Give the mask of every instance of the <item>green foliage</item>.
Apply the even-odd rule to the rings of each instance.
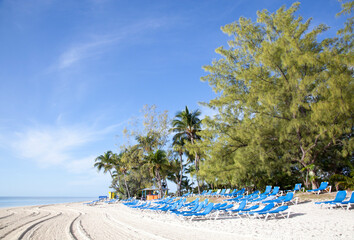
[[[200,156],[201,154],[197,144],[196,143],[200,138],[198,134],[201,130],[201,121],[199,117],[202,113],[198,110],[190,112],[187,106],[186,106],[184,111],[178,112],[172,122],[172,127],[171,131],[176,133],[173,138],[175,147],[177,145],[185,147],[186,151],[185,152],[189,157],[194,156],[194,164],[196,172],[196,176],[198,191],[200,194],[200,187],[198,175],[199,167]]]
[[[341,188],[343,189],[354,190],[354,176],[352,176],[350,177],[338,174],[336,174],[332,176],[330,180],[335,183],[336,188],[342,187]]]
[[[320,168],[321,159],[326,158],[330,149],[335,149],[338,153],[332,161],[342,162],[353,152],[353,141],[351,137],[353,132],[353,84],[352,43],[343,44],[343,39],[339,38],[328,39],[318,42],[319,35],[327,30],[326,25],[320,25],[310,30],[310,19],[304,22],[302,17],[294,17],[300,3],[295,3],[288,9],[282,7],[275,13],[270,13],[266,10],[260,11],[256,22],[242,17],[238,21],[222,27],[223,32],[234,38],[229,41],[229,50],[222,47],[215,50],[223,57],[204,68],[209,74],[201,79],[209,83],[218,97],[204,104],[218,111],[218,116],[206,118],[203,123],[207,128],[201,134],[205,140],[201,145],[207,157],[201,169],[207,180],[211,182],[214,175],[218,177],[214,180],[225,183],[258,185],[269,179],[284,185],[289,183],[279,181],[294,173],[300,175],[299,169],[314,165],[314,171],[319,179],[323,173]],[[315,185],[315,175],[310,183]]]
[[[139,194],[139,190],[155,183],[161,188],[162,183],[167,178],[177,184],[179,194],[185,189],[191,189],[193,178],[197,179],[198,193],[201,186],[219,186],[256,188],[261,189],[269,184],[289,188],[299,181],[303,181],[305,187],[316,187],[317,181],[330,180],[338,187],[353,188],[353,156],[354,144],[353,137],[354,91],[353,76],[354,72],[353,43],[353,17],[347,18],[344,28],[340,29],[335,37],[323,39],[321,35],[329,28],[325,25],[311,26],[311,19],[305,20],[297,14],[300,3],[295,3],[289,8],[282,7],[272,14],[266,10],[257,12],[257,21],[242,17],[237,21],[221,28],[224,33],[232,37],[228,44],[228,48],[220,47],[215,50],[222,57],[203,69],[209,74],[201,78],[210,85],[217,97],[204,104],[217,112],[215,116],[206,117],[201,122],[199,110],[189,111],[188,107],[176,114],[171,125],[166,111],[158,113],[155,106],[144,106],[143,112],[144,118],[131,129],[125,129],[124,134],[127,138],[127,144],[122,146],[120,155],[109,151],[96,158],[94,167],[112,175],[112,187],[126,196]],[[342,3],[343,10],[337,15],[343,16],[352,14],[354,5],[352,1]],[[166,150],[170,132],[174,133],[172,149]],[[175,153],[167,156],[166,151]],[[189,180],[186,175],[192,176]]]

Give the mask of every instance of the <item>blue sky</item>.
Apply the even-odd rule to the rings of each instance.
[[[220,31],[220,27],[237,20],[240,16],[256,19],[256,11],[265,8],[272,12],[284,4],[289,7],[294,1],[274,0],[168,1],[128,1],[98,0],[76,1],[36,0],[1,0],[0,6],[0,196],[98,196],[109,192],[110,177],[93,169],[94,158],[108,150],[119,151],[119,145],[123,144],[122,131],[131,119],[139,118],[144,104],[156,104],[159,111],[168,110],[171,117],[186,105],[191,109],[200,108],[204,114],[208,114],[208,110],[199,106],[198,102],[211,100],[214,96],[210,87],[199,79],[205,74],[202,67],[218,57],[213,50],[220,46],[226,46],[229,38]],[[312,27],[323,22],[332,28],[326,34],[333,37],[337,29],[342,27],[344,19],[334,17],[340,10],[340,4],[335,0],[312,0],[301,3],[299,14],[306,19],[313,17]]]

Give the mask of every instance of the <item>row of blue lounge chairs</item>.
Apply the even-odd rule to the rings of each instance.
[[[351,206],[351,204],[354,204],[354,190],[352,193],[350,198],[346,200],[347,192],[345,191],[338,191],[336,195],[334,200],[327,201],[315,202],[315,204],[320,204],[322,209],[322,206],[327,206],[330,208],[336,207],[340,207],[344,209],[346,207],[347,210],[349,210]]]
[[[205,190],[200,194],[197,196],[214,197],[237,197],[242,195],[248,192],[246,192],[245,188],[243,188],[239,190],[235,189],[231,191],[231,189],[219,189],[215,192],[212,191],[214,190]],[[275,196],[282,192],[280,192],[280,187],[277,186],[276,185],[272,191],[272,186],[266,186],[265,192],[261,195],[268,195],[270,194]],[[290,190],[285,191],[287,192],[292,192],[301,191],[301,183],[299,183],[295,185],[294,189]],[[191,193],[187,193],[182,196],[186,197],[191,195]]]
[[[279,204],[283,205],[288,203],[297,204],[298,200],[298,196],[294,198],[294,194],[293,192],[289,192],[284,196],[278,196],[271,194],[273,193],[267,194],[265,193],[259,194],[259,191],[255,191],[254,193],[247,195],[243,196],[239,196],[235,198],[227,199],[223,200],[226,201],[235,203],[239,202],[254,203],[252,204],[259,203],[264,203],[262,204],[270,203]]]
[[[259,205],[247,206],[247,202],[243,201],[237,206],[231,203],[209,203],[207,199],[199,203],[199,197],[190,203],[186,203],[186,198],[167,198],[159,201],[142,201],[134,200],[123,204],[133,209],[138,209],[142,211],[152,211],[160,213],[169,213],[179,218],[192,220],[198,218],[216,218],[223,215],[232,216],[249,216],[247,217],[255,216],[259,217],[264,216],[266,221],[269,216],[274,216],[278,214],[289,217],[290,212],[284,213],[284,211],[288,209],[288,206],[282,206],[275,208],[276,204],[275,202],[267,203],[261,210]]]
[[[231,189],[219,189],[215,192],[212,191],[214,190],[205,190],[200,194],[198,194],[198,196],[217,197],[235,197],[241,195],[245,193],[245,188],[243,188],[240,190],[235,189],[231,191]],[[308,190],[307,191],[307,192],[316,193],[318,194],[325,191],[330,192],[331,192],[331,187],[328,182],[321,182],[320,187],[316,189]],[[296,183],[294,189],[284,191],[289,192],[304,191],[304,187],[303,189],[301,183]],[[266,190],[265,190],[264,194],[269,194],[272,188],[271,186],[266,186]],[[279,191],[279,187],[274,187],[273,191],[273,195],[277,195]],[[183,197],[187,197],[192,195],[194,194],[189,192],[185,194],[184,193]]]
[[[231,191],[231,189],[219,189],[215,192],[212,191],[214,190],[205,190],[200,194],[198,194],[198,196],[213,197],[232,197],[244,194],[245,190],[245,188],[243,188],[240,190],[235,189]],[[186,196],[190,195],[191,194],[187,194]]]

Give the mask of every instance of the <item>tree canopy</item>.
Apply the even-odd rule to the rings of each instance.
[[[124,196],[137,195],[142,188],[157,184],[161,193],[163,182],[169,179],[178,185],[178,196],[184,190],[190,189],[192,185],[189,180],[197,179],[195,192],[204,186],[211,187],[238,187],[261,188],[267,185],[277,185],[283,188],[291,188],[295,183],[303,182],[306,188],[315,187],[319,181],[328,180],[337,187],[352,188],[354,175],[353,140],[354,91],[353,76],[354,72],[353,59],[353,17],[348,18],[343,28],[338,31],[337,35],[329,38],[322,37],[329,27],[322,24],[312,27],[310,19],[305,20],[297,14],[300,4],[295,2],[290,8],[282,7],[272,14],[266,10],[258,11],[256,21],[242,17],[237,21],[226,25],[220,29],[231,38],[227,47],[220,47],[215,50],[221,57],[203,68],[208,74],[201,79],[210,85],[216,97],[203,105],[216,111],[215,115],[200,119],[201,114],[199,110],[190,111],[187,107],[176,114],[171,122],[166,112],[158,113],[155,106],[144,106],[142,125],[137,128],[123,131],[129,140],[121,148],[120,154],[115,154],[110,151],[96,158],[95,168],[111,174],[113,187]],[[343,9],[338,15],[352,14],[354,3],[350,1],[343,4]]]
[[[265,10],[257,12],[257,22],[241,17],[238,21],[222,27],[223,32],[234,38],[229,41],[229,49],[221,47],[215,50],[223,57],[204,68],[209,74],[201,79],[210,85],[219,96],[205,104],[219,112],[214,118],[209,117],[204,120],[206,128],[203,134],[210,139],[202,144],[209,156],[203,167],[206,172],[210,169],[221,178],[231,177],[232,182],[239,184],[258,181],[253,178],[273,180],[277,182],[284,178],[280,172],[303,175],[304,183],[308,188],[310,181],[314,187],[317,179],[325,176],[321,162],[329,160],[337,166],[330,170],[339,173],[344,171],[343,162],[352,161],[353,142],[351,137],[353,132],[353,71],[352,38],[345,41],[340,37],[321,39],[320,34],[327,30],[325,24],[310,28],[311,19],[305,20],[295,14],[299,7],[299,3],[295,3],[288,9],[282,7],[273,14]],[[306,181],[304,177],[309,175],[313,177]]]

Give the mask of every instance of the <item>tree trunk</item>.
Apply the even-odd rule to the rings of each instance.
[[[307,169],[306,173],[306,177],[304,183],[305,186],[308,190],[309,186],[308,176],[309,174],[309,169]]]
[[[177,187],[178,192],[178,196],[179,196],[183,195],[181,193],[181,185],[183,177],[183,163],[182,154],[184,153],[180,154],[180,177]]]
[[[126,174],[124,174],[124,180],[126,189],[128,196],[128,198],[130,198],[130,194],[126,180]]]
[[[161,178],[158,170],[156,168],[155,173],[158,185],[159,191],[160,192],[159,194],[160,196],[158,197],[162,198],[163,195],[162,188]]]
[[[200,191],[199,181],[198,177],[198,173],[197,166],[198,168],[197,163],[197,156],[199,155],[196,154],[195,162],[196,172],[196,178],[198,189],[198,194],[202,193]]]
[[[198,166],[198,161],[199,159],[198,154],[199,153],[195,152],[195,166],[196,174],[196,178],[198,189],[198,194],[202,193],[200,191],[200,189],[198,175],[198,169],[199,171]],[[191,142],[194,146],[194,139],[195,138],[191,137]]]
[[[309,174],[311,178],[310,177],[312,188],[313,189],[317,189],[318,187],[317,182],[316,182],[314,177],[315,175],[314,171],[312,169],[311,171],[310,169]]]

